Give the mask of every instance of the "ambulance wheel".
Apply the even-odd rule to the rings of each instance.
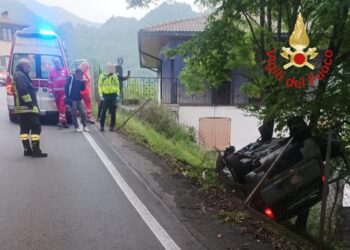
[[[59,119],[58,120],[58,115],[56,114],[45,114],[47,115],[43,116],[41,120],[43,124],[51,125],[55,125],[57,124]]]

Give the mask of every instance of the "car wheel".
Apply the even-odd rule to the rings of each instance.
[[[58,115],[54,114],[46,114],[45,116],[41,116],[40,119],[42,124],[51,125],[56,125],[58,122]]]

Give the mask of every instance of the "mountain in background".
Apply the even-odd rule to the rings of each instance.
[[[204,14],[193,11],[190,5],[182,3],[178,3],[172,4],[164,3],[151,11],[143,18],[139,20],[132,18],[116,17],[112,17],[102,25],[98,27],[75,26],[71,24],[64,24],[58,27],[57,31],[65,43],[71,60],[82,58],[94,58],[101,66],[104,71],[107,62],[115,63],[120,56],[124,58],[124,62],[123,66],[125,70],[131,70],[133,76],[154,76],[155,73],[147,69],[141,69],[139,61],[138,40],[137,34],[139,30],[148,26],[178,20],[191,18],[199,16]]]
[[[9,12],[9,16],[10,18],[19,22],[25,24],[29,25],[31,28],[38,27],[40,27],[47,28],[55,26],[48,21],[37,14],[32,12],[31,10],[21,3],[17,1],[13,0],[0,0],[0,12],[7,11]]]
[[[192,10],[192,8],[189,4],[181,3],[179,3],[169,4],[165,2],[153,10],[152,10],[147,14],[139,21],[141,26],[144,27],[151,25],[154,25],[171,21],[191,18],[203,15],[203,13],[199,13]]]
[[[45,19],[49,22],[56,26],[58,26],[64,23],[69,22],[75,25],[80,24],[90,26],[97,26],[100,24],[92,22],[91,22],[79,17],[68,11],[60,7],[53,7],[42,4],[34,0],[16,0],[26,6],[29,9],[34,13],[36,13],[40,16]]]
[[[55,7],[49,7],[39,3],[34,0],[0,0],[0,11],[8,10],[10,18],[37,28],[55,27],[54,29],[59,35],[66,46],[69,61],[86,58],[94,61],[101,65],[103,70],[108,62],[116,63],[118,57],[124,57],[124,62],[123,66],[125,70],[131,70],[133,76],[154,76],[155,73],[149,70],[140,68],[139,60],[138,41],[137,34],[139,30],[148,26],[178,20],[186,19],[196,17],[204,14],[193,11],[190,5],[182,3],[176,3],[172,4],[164,3],[151,11],[143,18],[139,20],[134,18],[116,17],[112,17],[103,24],[98,24],[84,20],[61,8]]]

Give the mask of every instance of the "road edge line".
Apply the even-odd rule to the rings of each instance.
[[[127,183],[120,174],[119,172],[89,133],[82,133],[97,154],[111,175],[126,197],[149,228],[159,241],[165,249],[170,250],[179,250],[180,248],[162,226],[158,222],[147,208],[141,201]]]

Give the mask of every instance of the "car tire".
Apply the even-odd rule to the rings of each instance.
[[[56,114],[47,114],[44,116],[40,116],[40,120],[42,124],[51,125],[56,125],[58,122],[58,115]]]

